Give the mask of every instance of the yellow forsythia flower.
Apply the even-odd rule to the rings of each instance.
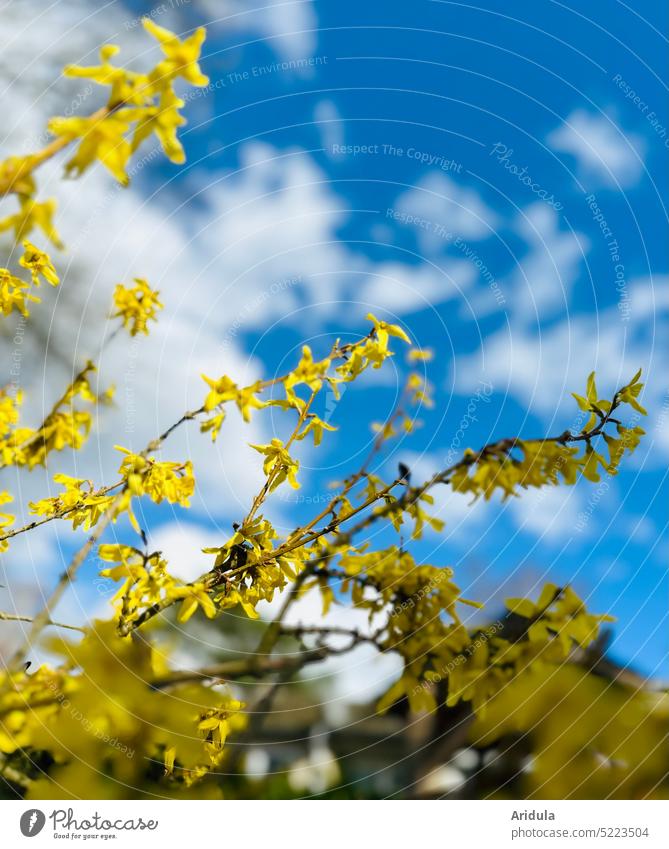
[[[287,479],[293,489],[299,489],[300,485],[295,475],[299,469],[299,462],[291,457],[280,439],[274,438],[269,445],[263,445],[249,444],[253,449],[264,455],[263,471],[267,475],[272,474],[270,491],[274,490]]]
[[[195,483],[193,475],[193,466],[191,460],[183,463],[160,461],[138,455],[120,446],[114,447],[125,455],[119,470],[126,482],[130,493],[135,496],[147,495],[158,504],[165,500],[171,503],[177,503],[185,507],[189,507],[189,498],[193,494]]]
[[[0,531],[3,531],[11,525],[14,521],[15,517],[9,513],[0,512]],[[12,495],[4,491],[0,491],[0,505],[10,503],[14,500]],[[0,540],[0,552],[5,551],[8,546],[8,542],[5,540]]]
[[[200,27],[189,37],[181,42],[176,34],[165,28],[158,25],[148,18],[144,18],[143,23],[144,29],[157,39],[166,58],[157,66],[151,75],[152,82],[158,87],[162,85],[166,86],[173,77],[179,76],[192,85],[200,87],[206,85],[209,81],[208,77],[201,72],[198,62],[201,51],[201,47],[206,37],[206,31],[204,27]]]
[[[164,308],[159,299],[159,292],[152,290],[144,278],[135,278],[136,287],[127,288],[120,284],[116,286],[113,296],[113,300],[116,311],[111,318],[121,317],[123,321],[123,326],[129,330],[130,335],[134,336],[141,332],[148,336],[148,328],[147,324],[149,320],[157,321],[156,315],[158,310]]]
[[[29,315],[27,304],[29,302],[39,303],[41,299],[29,292],[30,285],[14,275],[6,268],[0,268],[0,312],[4,315],[9,315],[15,310],[25,317]]]
[[[60,281],[53,264],[48,254],[34,246],[30,241],[24,240],[23,244],[24,250],[24,254],[19,261],[19,265],[31,271],[33,285],[39,286],[40,282],[40,276],[44,278],[50,285],[57,286]]]
[[[27,307],[27,302],[40,303],[40,298],[32,294],[29,290],[31,284],[15,276],[9,269],[0,268],[0,314],[9,315],[14,309],[26,317],[30,314]],[[19,262],[22,267],[30,270],[32,285],[39,286],[41,276],[54,287],[60,283],[58,276],[49,256],[26,240],[24,244],[25,251]]]
[[[30,195],[19,195],[19,211],[0,220],[0,233],[12,229],[14,233],[14,240],[19,242],[36,228],[40,228],[45,235],[57,248],[62,249],[63,245],[55,226],[53,220],[57,205],[54,199],[38,202]]]

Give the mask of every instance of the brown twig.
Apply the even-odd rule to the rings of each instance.
[[[14,537],[58,519],[65,518],[72,513],[80,509],[84,506],[84,502],[78,502],[70,507],[54,513],[41,519],[35,520],[19,528],[9,531],[0,537],[0,542]],[[92,497],[100,496],[108,494],[123,484],[123,480],[114,484],[88,494]]]
[[[21,622],[34,623],[34,617],[8,613],[0,610],[0,621]],[[58,622],[51,620],[47,620],[44,624],[47,626],[51,626],[85,633],[85,629],[81,627]]]
[[[325,659],[330,650],[322,646],[318,648],[279,658],[266,657],[259,660],[255,657],[238,659],[195,670],[181,670],[172,672],[153,680],[150,684],[155,688],[160,689],[185,682],[207,680],[236,680],[246,677],[252,677],[256,678],[265,674],[285,671],[287,669],[294,671],[301,669],[305,665]]]
[[[271,469],[263,486],[254,499],[250,510],[242,524],[244,525],[250,522],[261,505],[269,492],[272,484],[281,469],[281,463],[277,460]],[[297,423],[288,441],[285,445],[285,450],[288,450],[298,435],[301,427],[306,419],[310,407],[317,393],[314,389],[309,399],[300,413]]]

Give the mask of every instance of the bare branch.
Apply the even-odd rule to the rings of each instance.
[[[32,617],[4,612],[5,611],[0,611],[0,621],[21,622],[34,623],[35,619]],[[50,620],[46,620],[44,624],[47,626],[51,626],[76,631],[82,633],[86,633],[85,629],[81,627],[58,622]]]

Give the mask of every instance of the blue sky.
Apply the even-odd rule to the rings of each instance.
[[[667,624],[666,547],[659,538],[666,521],[665,448],[656,430],[663,398],[660,351],[666,316],[665,174],[667,125],[662,67],[666,58],[663,15],[654,3],[636,6],[637,15],[616,2],[590,3],[586,15],[574,4],[485,3],[480,9],[458,3],[397,4],[313,3],[312,49],[291,58],[316,57],[308,72],[266,71],[278,59],[272,39],[243,44],[216,28],[204,64],[212,78],[222,74],[227,87],[214,92],[209,116],[187,131],[187,147],[195,168],[240,170],[250,141],[271,146],[275,157],[306,150],[343,212],[333,235],[376,276],[376,285],[358,288],[355,275],[331,266],[318,271],[319,296],[327,301],[329,285],[343,304],[314,319],[304,298],[303,319],[317,332],[361,329],[366,304],[355,305],[355,290],[375,293],[374,309],[398,316],[420,343],[438,352],[428,374],[438,388],[439,408],[425,418],[425,429],[399,451],[425,465],[438,462],[481,379],[494,387],[489,403],[480,404],[466,440],[474,447],[502,435],[555,433],[571,422],[569,391],[579,391],[591,367],[602,373],[609,393],[633,366],[644,366],[654,380],[648,443],[654,443],[600,491],[585,481],[563,498],[503,508],[494,504],[469,522],[458,512],[449,542],[425,541],[426,556],[454,564],[460,579],[495,597],[499,581],[511,588],[541,580],[574,581],[595,609],[617,614],[615,654],[647,672],[666,672]],[[363,441],[366,435],[358,422],[387,408],[395,385],[350,394],[333,417]],[[243,335],[271,371],[299,340],[302,321],[278,319],[276,327],[258,342],[256,328]],[[347,437],[327,440],[333,458],[347,457]],[[493,275],[505,303],[499,303],[476,259]],[[580,512],[588,515],[584,531],[574,522]],[[598,211],[605,219],[610,235],[593,219]],[[294,274],[301,274],[298,250]],[[657,300],[646,312],[645,298]]]
[[[326,352],[331,336],[360,335],[368,310],[402,324],[417,343],[437,353],[427,372],[436,389],[437,407],[423,415],[425,427],[400,444],[382,468],[387,474],[402,458],[419,478],[443,465],[463,416],[473,403],[477,421],[469,421],[462,443],[476,448],[498,437],[558,434],[572,423],[576,410],[569,392],[582,391],[589,371],[596,369],[602,389],[611,394],[641,366],[647,376],[648,438],[615,479],[528,496],[517,503],[476,505],[470,511],[460,498],[439,495],[438,510],[447,523],[446,537],[428,536],[414,550],[425,561],[452,565],[467,594],[497,607],[505,596],[537,591],[543,581],[572,582],[594,611],[615,614],[613,656],[647,674],[667,676],[666,466],[669,399],[666,386],[667,266],[665,193],[669,116],[666,109],[666,12],[656,3],[593,2],[481,3],[285,2],[254,11],[244,2],[224,7],[212,1],[186,4],[155,19],[183,32],[203,22],[210,28],[202,64],[213,84],[188,102],[183,139],[189,163],[182,169],[151,163],[134,179],[135,206],[125,213],[146,234],[127,249],[129,270],[143,259],[166,296],[166,322],[157,374],[159,397],[140,415],[156,421],[162,397],[179,409],[185,397],[165,366],[175,347],[190,362],[282,372],[306,337],[316,352]],[[370,438],[367,424],[390,411],[405,366],[399,356],[385,377],[351,389],[327,412],[340,431],[327,437],[319,455],[304,454],[303,502],[277,504],[277,521],[295,525],[331,475],[342,477]],[[160,541],[203,531],[213,537],[238,516],[249,473],[222,471],[218,498],[192,516],[158,514]],[[117,24],[119,39],[134,36],[132,4],[113,3],[104,10],[105,26]],[[261,426],[281,436],[288,424],[277,419]],[[174,253],[160,261],[151,245]]]

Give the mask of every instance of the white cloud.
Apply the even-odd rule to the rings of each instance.
[[[521,239],[522,246],[514,257],[514,267],[503,275],[485,265],[494,280],[497,290],[504,299],[504,310],[513,320],[541,323],[567,308],[571,302],[572,293],[590,246],[589,239],[579,232],[562,229],[560,216],[553,208],[541,201],[526,207],[516,215],[511,224],[515,238]],[[489,276],[483,280],[488,284],[468,293],[468,303],[463,305],[461,312],[463,316],[470,316],[469,307],[479,318],[499,311],[500,305],[491,289]],[[472,268],[481,259],[478,252],[468,246],[464,255],[471,257]]]
[[[589,248],[589,240],[582,234],[562,227],[558,213],[546,203],[538,202],[527,206],[507,225],[521,245],[516,251],[513,269],[502,274],[488,257],[494,257],[501,221],[476,190],[465,186],[442,174],[433,174],[411,189],[399,195],[395,205],[400,227],[404,223],[415,232],[425,260],[421,277],[435,278],[427,293],[438,303],[451,295],[461,300],[460,315],[468,319],[473,313],[480,318],[500,310],[500,296],[505,311],[522,320],[545,320],[569,304],[572,291]],[[435,267],[443,270],[450,281],[446,284],[429,271]],[[483,248],[476,242],[487,242]]]
[[[313,54],[317,43],[317,20],[312,0],[266,0],[261,4],[251,0],[200,0],[199,6],[208,17],[206,24],[213,28],[220,27],[226,30],[236,30],[255,33],[266,39],[269,46],[285,60],[305,58]]]
[[[425,224],[415,225],[420,247],[429,255],[446,247],[445,234],[449,232],[468,240],[480,240],[490,238],[495,232],[500,223],[499,217],[484,201],[478,191],[467,186],[442,173],[434,172],[421,180],[412,188],[400,194],[395,203],[395,210],[405,216],[412,216],[422,220]]]
[[[651,280],[645,278],[628,281],[629,320],[624,322],[616,305],[594,314],[578,314],[569,316],[541,331],[531,329],[519,322],[488,336],[479,351],[459,358],[453,367],[456,388],[464,393],[480,380],[489,381],[498,395],[511,395],[533,414],[540,416],[548,428],[562,430],[571,423],[568,411],[577,412],[570,393],[583,388],[589,372],[595,369],[601,391],[613,391],[631,378],[638,368],[643,368],[646,382],[644,403],[649,409],[653,423],[666,400],[666,354],[657,343],[648,342],[665,331],[667,318],[665,296],[661,292],[664,278]],[[649,450],[654,440],[660,446],[668,444],[665,431],[654,429],[647,443]]]
[[[223,540],[221,534],[204,525],[197,525],[188,521],[163,524],[151,531],[149,538],[150,550],[161,551],[169,564],[171,574],[184,581],[193,581],[212,567],[212,555],[202,553],[203,548],[220,546]]]
[[[314,110],[314,120],[320,133],[324,150],[328,156],[335,157],[334,148],[344,144],[345,134],[345,125],[334,101],[327,99],[318,102]]]
[[[446,301],[461,298],[473,283],[476,275],[473,266],[465,261],[442,262],[439,267],[428,263],[413,266],[395,262],[378,263],[370,270],[361,290],[361,297],[369,303],[371,307],[399,315],[431,309]]]
[[[551,543],[566,544],[568,540],[576,535],[579,514],[582,510],[584,501],[582,492],[578,488],[562,486],[560,487],[546,487],[540,490],[530,489],[521,493],[521,497],[510,499],[508,503],[511,515],[519,530]]]
[[[643,171],[643,156],[646,146],[642,138],[632,133],[626,133],[608,114],[597,114],[580,109],[571,113],[562,125],[551,132],[547,138],[548,145],[575,158],[577,163],[578,175],[591,187],[598,185],[610,185],[622,188],[629,187],[637,182]]]
[[[515,221],[515,231],[524,241],[526,247],[514,271],[508,278],[509,293],[506,280],[500,280],[500,287],[507,295],[508,308],[520,318],[544,321],[552,314],[568,307],[572,291],[589,246],[587,238],[576,232],[561,229],[558,213],[546,204],[540,202],[531,205],[519,213]]]

